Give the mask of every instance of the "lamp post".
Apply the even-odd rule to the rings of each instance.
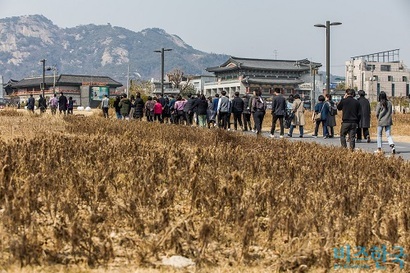
[[[46,59],[43,59],[39,61],[42,63],[42,82],[41,87],[43,99],[45,96],[44,97],[45,87],[45,65]]]
[[[170,51],[173,49],[169,49],[161,48],[161,50],[156,50],[153,52],[160,53],[161,53],[161,92],[162,98],[164,95],[164,52],[166,51]]]
[[[309,93],[310,99],[310,106],[312,111],[314,110],[314,106],[315,90],[316,82],[315,77],[318,65],[312,64],[312,61],[307,59],[304,60],[300,61],[295,61],[297,62],[293,65],[295,66],[299,68],[300,68],[301,65],[309,66],[309,72],[312,80],[310,88],[310,95]],[[307,63],[308,61],[308,65]]]
[[[55,94],[56,78],[57,67],[55,65],[51,67],[46,67],[48,68],[45,70],[50,71],[52,70],[53,72],[53,94]]]
[[[311,98],[310,96],[311,102],[311,111],[314,111],[314,108],[316,100],[316,90],[315,92],[316,86],[316,76],[317,70],[318,68],[314,66],[312,67],[311,63],[310,66],[310,67],[312,79]]]
[[[326,94],[330,94],[330,30],[331,26],[341,25],[343,23],[338,22],[334,22],[326,21],[326,23],[325,25],[321,24],[316,24],[313,26],[318,27],[325,28],[326,30]]]

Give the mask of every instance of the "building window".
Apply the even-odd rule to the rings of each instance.
[[[407,82],[408,80],[407,76],[403,76],[402,79],[403,82]]]
[[[410,98],[410,85],[408,84],[406,84],[406,96]]]
[[[373,81],[378,81],[379,80],[377,75],[373,75]]]
[[[396,96],[395,95],[395,85],[396,84],[392,83],[392,97]]]
[[[366,71],[374,71],[375,69],[375,65],[366,65]]]
[[[389,65],[381,65],[381,71],[391,71],[391,66]]]
[[[354,76],[354,80],[357,80],[357,76]]]
[[[388,81],[393,81],[393,76],[388,76]]]

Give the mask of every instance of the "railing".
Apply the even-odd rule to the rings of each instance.
[[[237,84],[241,82],[238,80],[227,80],[225,81],[220,81],[214,82],[204,83],[204,86],[221,85],[232,84],[234,83]]]

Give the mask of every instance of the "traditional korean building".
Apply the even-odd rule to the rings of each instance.
[[[215,73],[216,81],[211,83],[205,83],[204,88],[205,95],[212,96],[224,90],[231,96],[237,91],[241,94],[249,93],[256,89],[260,89],[263,96],[267,96],[273,93],[274,88],[278,87],[282,89],[285,95],[298,93],[302,95],[309,95],[316,84],[312,84],[315,82],[314,76],[321,64],[312,62],[306,59],[302,60],[283,60],[257,59],[230,57],[226,62],[217,67],[212,67],[205,69],[209,72]]]
[[[115,94],[116,88],[120,87],[123,85],[109,77],[105,76],[75,75],[62,74],[55,76],[45,76],[45,83],[44,94],[47,100],[56,93],[58,94],[62,92],[67,98],[71,96],[75,102],[75,106],[84,106],[97,107],[100,103],[104,95]],[[11,84],[11,87],[13,91],[13,96],[19,98],[20,102],[26,101],[31,93],[37,99],[43,92],[41,88],[43,81],[43,77],[30,77]]]

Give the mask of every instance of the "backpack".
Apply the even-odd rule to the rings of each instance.
[[[264,111],[266,110],[266,105],[262,98],[261,97],[257,97],[253,99],[257,100],[255,102],[255,109],[253,110]]]
[[[332,107],[332,105],[333,104],[329,103],[329,113],[332,117],[333,116],[337,115],[337,109],[334,103]]]

